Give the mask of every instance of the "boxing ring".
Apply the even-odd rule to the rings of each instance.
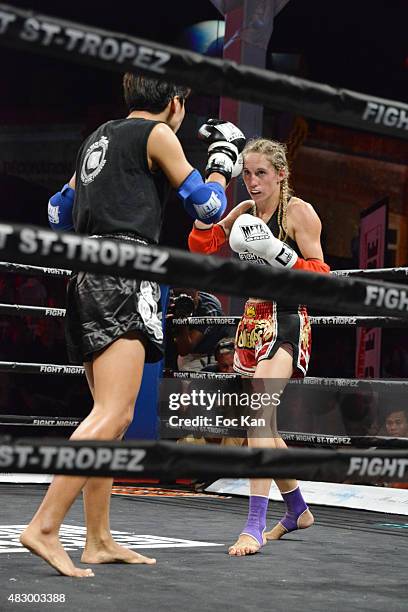
[[[386,478],[398,483],[408,481],[408,439],[379,436],[339,436],[310,432],[283,431],[281,436],[294,446],[286,451],[177,444],[171,441],[72,442],[56,436],[59,430],[67,436],[82,419],[73,416],[0,414],[0,455],[2,518],[0,527],[1,581],[0,610],[43,610],[52,603],[68,610],[127,610],[132,608],[218,610],[232,604],[238,610],[269,609],[290,610],[307,604],[311,610],[341,609],[405,610],[405,560],[408,549],[408,494],[403,490],[377,489],[372,511],[380,498],[387,509],[375,512],[312,500],[316,528],[296,532],[263,547],[261,553],[241,560],[227,556],[227,548],[241,528],[247,512],[246,491],[241,479],[252,477],[295,477],[329,488],[351,480],[365,485]],[[78,235],[7,223],[0,225],[0,272],[68,278],[71,269],[106,273],[240,296],[245,295],[307,304],[332,315],[311,317],[312,326],[408,327],[407,268],[340,271],[327,276],[252,266],[243,262],[195,255],[177,250],[103,239],[97,241]],[[273,108],[305,112],[299,90],[304,84],[301,80],[225,63],[109,32],[93,31],[100,43],[96,54],[75,46],[92,28],[38,16],[0,4],[0,42],[118,71],[139,69],[153,75],[181,76],[185,83],[201,91],[205,82],[214,81],[214,92],[269,105]],[[82,581],[56,578],[53,569],[38,562],[18,543],[18,536],[42,499],[49,474],[114,476],[116,480],[112,502],[112,533],[119,542],[157,557],[157,566],[98,565],[96,577]],[[342,91],[343,112],[338,112],[339,92],[327,86],[308,84],[308,116],[404,138],[407,105],[377,99]],[[80,499],[76,501],[62,529],[60,538],[74,560],[78,560],[85,536]],[[0,362],[0,372],[84,376],[83,367],[21,362]],[[0,315],[63,318],[65,309],[0,303]],[[173,484],[183,478],[214,482],[204,494]],[[355,386],[356,381],[310,378],[305,384]],[[268,525],[281,518],[283,502],[274,501],[268,512]],[[29,18],[43,36],[34,41],[23,35]],[[370,383],[383,388],[408,385],[406,381],[374,381]],[[185,372],[173,377],[201,380],[218,378]],[[127,486],[131,480],[145,483],[141,488]],[[350,486],[337,496],[351,497]],[[36,428],[41,437],[26,434]],[[68,36],[68,46],[59,42]]]
[[[68,435],[81,419],[46,415],[1,415],[0,427],[14,435],[0,444],[0,468],[15,476],[1,485],[3,520],[0,550],[8,558],[1,571],[6,596],[26,594],[37,598],[46,592],[64,598],[67,609],[90,610],[110,609],[112,600],[118,609],[129,609],[135,596],[121,585],[129,582],[136,587],[138,606],[162,606],[165,599],[170,610],[182,605],[199,610],[220,609],[235,597],[246,603],[237,609],[268,608],[273,593],[280,593],[274,607],[282,610],[307,598],[315,610],[324,610],[347,597],[348,605],[360,609],[404,609],[404,559],[407,543],[407,515],[397,513],[407,502],[406,491],[371,487],[381,499],[392,497],[394,506],[380,513],[378,497],[371,503],[372,512],[341,507],[340,498],[351,497],[351,486],[336,492],[331,500],[314,504],[310,485],[328,488],[329,492],[352,475],[355,481],[374,482],[382,472],[404,482],[408,469],[407,440],[368,436],[356,438],[282,432],[287,441],[316,448],[292,448],[287,451],[228,449],[211,446],[178,445],[165,441],[77,444],[60,438],[50,439],[42,432],[62,430]],[[18,535],[43,496],[45,485],[30,482],[30,474],[41,474],[45,484],[48,473],[114,475],[117,480],[112,502],[112,527],[116,540],[134,549],[156,556],[159,565],[135,569],[125,565],[98,566],[97,578],[57,586],[54,571],[34,561],[18,543]],[[244,476],[287,476],[297,473],[316,519],[316,528],[292,533],[283,540],[267,544],[261,553],[250,559],[232,559],[225,553],[248,512]],[[303,275],[308,292],[320,280],[330,288],[329,297],[338,290],[336,310],[363,311],[365,315],[311,317],[312,325],[406,327],[408,318],[403,306],[406,287],[359,277],[349,271],[347,276],[332,274],[330,278]],[[40,249],[33,259],[44,268],[22,263],[0,263],[0,268],[10,273],[49,274],[65,278],[73,266],[107,268],[113,262],[77,260],[73,253],[58,255],[63,269],[45,267],[55,256]],[[75,562],[84,543],[81,502],[77,500],[62,528],[61,539]],[[16,362],[0,362],[0,371],[75,376],[83,376],[83,369],[77,366]],[[0,313],[18,316],[63,317],[65,310],[2,303]],[[8,225],[2,251],[13,261],[26,259],[20,250],[23,229]],[[204,495],[177,487],[174,482],[183,477],[214,481]],[[186,264],[192,255],[156,248],[155,261],[162,260],[179,272],[178,257]],[[127,269],[120,274],[150,274],[134,267],[145,247],[132,247],[132,256],[127,250]],[[228,265],[230,279],[247,270],[248,264],[211,259],[211,268]],[[25,227],[40,234],[43,244],[51,240],[57,255],[65,236]],[[224,378],[206,373],[175,372],[172,376],[186,379]],[[283,502],[274,501],[267,516],[271,524],[281,517]],[[372,294],[393,296],[391,303],[363,305]],[[382,276],[398,280],[406,277],[406,268],[381,271]],[[41,438],[19,437],[21,427],[41,431]],[[369,381],[380,387],[408,384],[404,381]],[[336,383],[336,379],[308,379],[320,385]],[[128,487],[131,479],[148,481],[141,487]],[[78,249],[88,245],[87,238],[75,237]],[[162,483],[158,494],[149,479],[158,479]],[[353,485],[356,498],[368,487]],[[4,609],[13,609],[17,602],[4,601]],[[234,317],[221,317],[220,322],[237,323]],[[322,306],[321,295],[310,299]],[[363,492],[363,508],[370,507]],[[377,277],[375,269],[364,276]],[[196,322],[192,318],[175,323]],[[164,282],[171,281],[166,270]],[[347,380],[337,381],[344,388]],[[348,381],[352,385],[367,381]],[[274,270],[267,271],[272,279]]]
[[[52,570],[23,552],[9,552],[2,556],[1,583],[3,587],[2,610],[27,609],[39,611],[49,608],[52,604],[20,604],[8,602],[4,596],[13,593],[48,593],[65,595],[65,603],[53,604],[58,609],[92,611],[116,609],[122,611],[136,606],[140,609],[160,609],[165,605],[168,610],[221,610],[232,603],[238,611],[261,609],[289,610],[307,604],[312,610],[343,609],[345,605],[357,610],[405,610],[405,560],[408,546],[406,517],[377,513],[312,506],[317,526],[305,532],[297,532],[278,542],[265,546],[260,554],[244,559],[232,559],[226,553],[226,547],[241,529],[247,513],[247,499],[220,497],[142,497],[114,495],[112,500],[114,537],[141,552],[157,557],[157,566],[101,565],[95,578],[81,581],[56,577]],[[0,485],[3,515],[11,517],[14,528],[2,529],[2,549],[16,547],[18,528],[36,508],[44,493],[43,486],[23,485]],[[70,514],[61,538],[74,560],[78,562],[84,539],[82,509],[78,500]],[[282,516],[283,503],[272,503],[268,515],[268,524],[272,524]]]

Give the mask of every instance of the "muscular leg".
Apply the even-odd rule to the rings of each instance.
[[[304,529],[312,526],[314,522],[313,515],[305,503],[301,494],[297,481],[292,479],[274,479],[278,487],[287,506],[287,514],[269,531],[264,533],[266,540],[277,540],[287,533],[299,529]],[[276,448],[287,448],[285,441],[281,438],[276,438]]]
[[[244,530],[253,533],[253,536],[246,533],[242,533],[235,544],[229,548],[229,555],[242,556],[256,553],[266,541],[263,532],[270,487],[272,479],[250,479],[250,510],[247,524]],[[279,383],[286,384],[287,380],[291,377],[293,368],[292,357],[283,349],[280,347],[272,359],[259,362],[255,371],[254,378],[271,379],[279,379]],[[267,438],[267,431],[258,436],[248,436],[248,446],[251,448],[276,448],[276,438],[271,429],[270,434]],[[253,522],[253,527],[248,525]]]
[[[85,550],[89,543],[97,540],[99,534],[104,535],[110,535],[110,523],[109,519],[110,511],[110,503],[113,478],[89,478],[82,489],[86,527],[86,541]],[[93,362],[84,363],[87,381],[93,398],[95,402]],[[86,562],[84,553],[81,558],[81,562]],[[101,542],[104,537],[100,537]]]
[[[97,526],[102,531],[110,533],[109,522],[109,516],[111,492],[113,482],[113,478],[89,478],[85,484],[82,491],[84,504],[84,509],[87,531],[87,542],[95,531]],[[86,362],[84,365],[88,385],[93,398],[95,402],[93,362]]]
[[[109,478],[89,478],[83,490],[83,499],[87,532],[85,549],[80,560],[85,563],[113,563],[118,562],[155,564],[155,559],[148,558],[117,544],[111,535],[109,515],[111,494],[113,479]],[[117,406],[122,405],[124,410],[128,410],[131,414],[130,422],[132,420],[134,404],[139,391],[143,368],[137,373],[134,364],[128,363],[129,370],[126,374],[118,373],[117,368],[112,368],[111,363],[97,357],[92,364],[91,368],[86,369],[88,382],[96,404],[101,407],[113,403]],[[123,369],[123,356],[115,358],[121,370]],[[126,340],[133,343],[136,341]]]
[[[266,541],[266,539],[279,539],[288,530],[280,523],[268,533],[263,533],[265,525],[267,507],[272,479],[250,479],[250,507],[247,524],[243,531],[249,533],[242,533],[235,544],[229,550],[229,555],[242,556],[256,553]],[[269,379],[272,389],[268,393],[276,392],[273,379],[278,379],[282,390],[293,373],[293,363],[292,356],[281,347],[271,360],[261,361],[257,366],[254,378],[263,378],[267,383]],[[271,429],[270,436],[264,435],[256,437],[252,436],[248,437],[248,446],[252,448],[286,448],[286,444],[278,435],[276,430]],[[283,495],[298,488],[298,482],[294,479],[280,479],[275,482]],[[313,522],[313,517],[308,509],[301,517],[302,527],[310,526]]]
[[[110,384],[115,386],[108,403],[105,393],[100,397],[96,394],[94,406],[91,412],[75,431],[70,439],[83,440],[96,439],[103,440],[120,439],[128,426],[132,419],[134,402],[139,388],[144,360],[144,348],[141,342],[135,339],[120,338],[95,358],[93,370],[96,384],[103,372],[110,380]],[[21,543],[34,553],[40,556],[61,574],[76,577],[85,577],[94,575],[91,570],[77,568],[63,548],[58,536],[59,530],[64,518],[75,499],[88,480],[87,477],[55,476],[44,499],[28,527],[21,536]],[[133,383],[133,401],[131,404],[129,390]],[[120,388],[125,392],[126,401],[121,401]]]

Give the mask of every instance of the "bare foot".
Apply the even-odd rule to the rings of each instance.
[[[289,532],[283,526],[280,521],[270,531],[263,533],[267,541],[276,540],[280,539],[283,536]],[[299,517],[297,521],[298,529],[304,529],[312,526],[314,522],[314,518],[310,510],[305,510]]]
[[[26,547],[29,551],[45,560],[50,565],[59,573],[65,576],[81,578],[88,577],[93,577],[95,573],[90,569],[83,569],[75,567],[72,561],[64,549],[58,537],[54,534],[44,534],[40,529],[33,525],[29,525],[20,537],[21,544]]]
[[[229,548],[229,556],[245,556],[255,554],[260,550],[261,546],[257,540],[253,537],[249,535],[241,533],[236,543]],[[263,543],[266,543],[265,537]]]
[[[156,564],[156,559],[147,557],[139,554],[131,550],[120,545],[112,539],[105,543],[98,545],[86,545],[80,562],[93,564],[110,563],[148,564]]]

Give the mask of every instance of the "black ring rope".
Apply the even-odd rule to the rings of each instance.
[[[399,386],[404,386],[408,385],[408,379],[369,379],[338,378],[316,377],[306,377],[302,379],[290,379],[288,385],[302,385],[306,386],[310,385],[322,387],[355,388],[355,389],[364,388],[384,387],[395,388]],[[235,378],[240,379],[242,375],[231,373],[200,372],[186,370],[182,371],[167,371],[167,377],[188,380],[225,379]]]
[[[367,317],[344,315],[346,316],[336,315],[332,316],[309,316],[309,321],[313,326],[332,327],[336,327],[340,326],[393,328],[408,327],[408,322],[402,318],[396,317],[385,317],[367,316]],[[195,317],[175,318],[170,321],[175,325],[232,325],[236,324],[240,321],[241,317],[237,316],[219,316],[215,317]],[[0,314],[2,311],[2,306],[0,303]]]
[[[56,317],[58,318],[65,317],[66,309],[49,307],[29,306],[17,304],[6,304],[0,303],[0,314],[8,315],[21,316],[46,317]]]
[[[349,436],[345,434],[331,434],[323,433],[279,431],[280,436],[287,442],[291,444],[299,444],[306,447],[327,446],[333,447],[396,448],[408,448],[408,438],[393,437],[387,436]],[[43,427],[66,427],[75,428],[82,422],[82,418],[71,417],[28,415],[14,415],[0,414],[0,426]],[[235,430],[232,430],[230,435],[236,435]]]
[[[303,379],[293,379],[289,381],[288,385],[296,385],[337,388],[370,389],[381,389],[387,387],[394,390],[400,386],[404,387],[408,385],[408,379],[358,379],[336,378],[312,377],[307,377]],[[80,375],[85,373],[83,366],[55,364],[30,363],[18,362],[0,361],[0,372],[11,372],[25,374]],[[187,380],[238,379],[242,376],[232,373],[221,373],[188,371],[172,372],[166,371],[166,377]]]
[[[361,269],[339,270],[333,270],[329,273],[338,276],[366,276],[383,280],[390,280],[394,281],[398,279],[406,279],[408,275],[408,267],[395,267],[393,268],[381,268]],[[62,276],[71,276],[72,270],[53,268],[43,267],[7,262],[0,262],[0,271],[3,272],[23,274],[34,276],[48,275],[61,277]]]
[[[396,317],[374,317],[332,316],[309,316],[310,325],[326,327],[336,327],[340,326],[393,328],[408,327],[408,320]],[[0,314],[22,316],[45,317],[55,317],[60,318],[65,316],[66,310],[62,308],[30,306],[17,304],[8,304],[0,303]],[[175,325],[235,325],[240,321],[240,316],[219,316],[215,317],[189,317],[172,319],[171,323]]]
[[[39,427],[76,427],[81,423],[82,419],[73,417],[45,416],[21,415],[14,415],[0,414],[0,426],[32,426]]]
[[[184,49],[179,49],[127,35],[43,15],[0,3],[0,43],[30,52],[35,52],[99,68],[120,72],[131,71],[166,78],[191,87],[199,93],[225,96],[271,107],[279,111],[290,112],[322,121],[402,138],[408,138],[408,105],[403,102],[388,100],[295,77],[271,71],[238,64],[230,61],[210,58]]]
[[[0,262],[0,272],[7,273],[15,273],[23,275],[38,276],[42,276],[47,275],[61,277],[70,277],[73,271],[64,269],[42,267],[29,265],[26,265],[8,262]]]
[[[149,441],[80,441],[24,439],[5,438],[0,440],[0,470],[17,473],[40,473],[85,476],[141,477],[166,479],[187,478],[297,478],[303,480],[342,482],[351,478],[355,482],[377,481],[381,479],[405,482],[408,478],[408,454],[406,450],[338,450],[294,448],[285,450],[277,449],[221,448],[217,445],[200,445],[182,444],[166,441],[153,442]]]
[[[408,267],[395,267],[393,268],[375,268],[361,269],[339,270],[335,270],[330,273],[337,276],[356,276],[380,279],[389,281],[402,280],[406,280],[408,276]]]
[[[117,240],[91,238],[64,232],[54,232],[40,228],[0,223],[0,254],[7,260],[12,260],[18,263],[47,264],[51,260],[56,266],[99,273],[116,274],[124,277],[146,279],[177,286],[182,283],[186,286],[239,296],[245,295],[283,302],[291,306],[305,303],[312,307],[343,314],[361,315],[400,316],[408,319],[408,287],[354,277],[316,274],[308,272],[276,269],[268,266],[253,266],[245,262],[213,256],[205,257],[179,250],[148,246]]]
[[[20,362],[0,361],[0,371],[5,372],[11,372],[25,374],[48,374],[79,375],[83,375],[85,372],[83,366],[70,365],[50,364],[30,363]]]
[[[404,438],[385,436],[348,436],[345,434],[327,434],[308,432],[297,432],[279,431],[281,436],[289,445],[296,444],[308,447],[323,446],[337,447],[382,448],[391,448],[408,449],[408,438]]]

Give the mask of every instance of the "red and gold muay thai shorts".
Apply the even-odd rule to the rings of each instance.
[[[280,310],[275,302],[259,302],[248,301],[245,305],[245,311],[238,325],[235,340],[234,370],[244,376],[253,376],[257,365],[262,360],[271,359],[281,346],[289,344],[292,348],[293,358],[293,377],[298,378],[306,376],[311,350],[311,328],[306,308],[302,305],[295,311]]]

